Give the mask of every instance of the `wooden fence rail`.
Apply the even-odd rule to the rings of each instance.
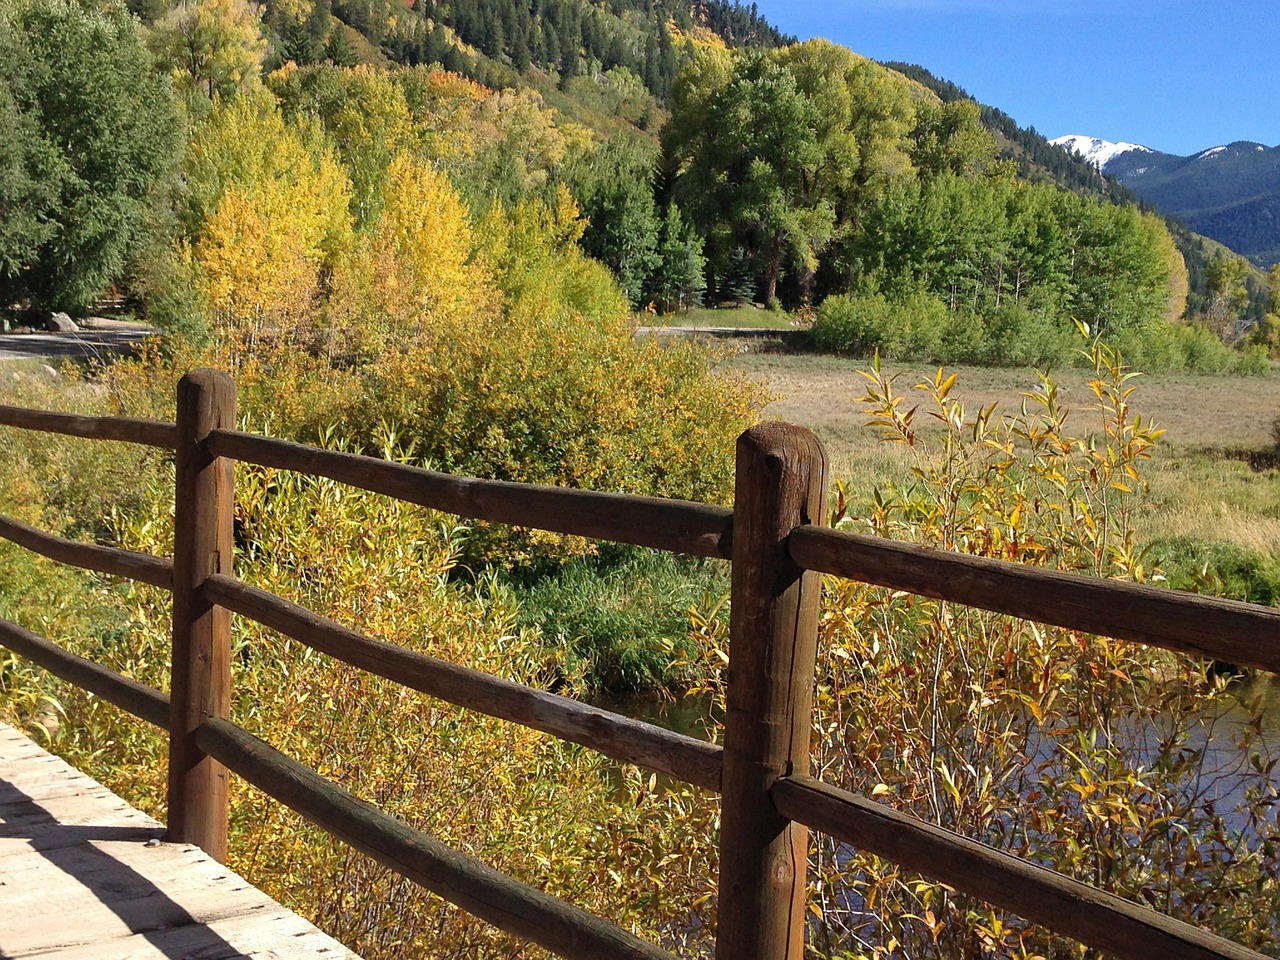
[[[1239,665],[1280,673],[1280,609],[1144,585],[1103,579],[986,558],[951,553],[887,539],[806,526],[793,531],[787,544],[792,558],[804,568],[1079,631],[1152,645]]]
[[[519,724],[583,745],[609,756],[716,792],[721,788],[721,747],[576,701],[363,636],[288,600],[220,574],[208,578],[203,589],[208,600],[353,666],[464,708]]]
[[[0,425],[89,439],[123,441],[170,450],[176,449],[178,431],[176,425],[147,419],[116,417],[94,417],[0,405]]]
[[[229,430],[215,430],[208,439],[211,454],[257,465],[325,477],[348,485],[462,517],[648,547],[685,554],[730,559],[731,510],[706,504],[455,476],[426,469]]]
[[[230,722],[230,615],[246,616],[337,659],[459,706],[542,731],[722,794],[717,960],[801,960],[804,954],[807,829],[820,830],[1091,946],[1131,960],[1259,960],[1263,955],[808,776],[820,574],[827,573],[1089,633],[1108,635],[1280,672],[1280,610],[961,555],[823,528],[826,457],[812,433],[786,424],[761,424],[739,438],[735,508],[459,477],[235,431],[235,389],[225,374],[201,369],[179,383],[177,423],[89,417],[0,406],[0,425],[84,438],[133,442],[174,451],[177,472],[174,560],[61,538],[0,517],[0,536],[57,561],[170,589],[174,595],[172,691],[168,696],[66,651],[10,621],[0,620],[0,644],[170,733],[169,830],[174,838],[198,843],[220,860],[227,853],[227,773],[230,769],[344,841],[498,927],[573,960],[670,957],[664,950],[448,849],[434,839],[382,813]],[[472,519],[506,523],[732,561],[732,593],[724,748],[379,641],[233,578],[232,559],[233,462],[299,471]]]

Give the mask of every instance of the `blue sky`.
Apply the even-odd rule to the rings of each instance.
[[[823,35],[873,59],[915,62],[1050,137],[1074,133],[1134,142],[1171,153],[1186,154],[1241,139],[1280,146],[1280,0],[776,0],[757,0],[761,14],[780,29],[803,39]]]

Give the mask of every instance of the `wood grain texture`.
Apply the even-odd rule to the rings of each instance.
[[[0,405],[0,425],[84,438],[122,441],[171,450],[175,449],[177,437],[176,425],[157,421],[137,418],[85,416]]]
[[[226,769],[199,749],[194,732],[206,719],[228,717],[230,701],[230,613],[208,601],[201,590],[209,575],[233,572],[234,462],[211,453],[206,442],[212,430],[233,426],[236,421],[235,385],[225,373],[203,368],[186,374],[178,384],[173,608],[170,743],[168,781],[168,800],[170,839],[197,844],[220,862],[227,860],[228,788]]]
[[[787,543],[791,557],[804,568],[1093,634],[1140,642],[1238,665],[1280,672],[1280,610],[1148,586],[1102,579],[933,549],[887,539],[809,526],[794,530]]]
[[[97,695],[134,715],[162,728],[168,728],[170,717],[169,699],[165,694],[118,674],[92,661],[69,652],[13,622],[0,619],[0,644],[43,667],[62,679]]]
[[[172,960],[182,958],[289,960],[358,960],[355,955],[190,844],[159,843],[164,827],[9,727],[0,724],[0,956],[12,960]]]
[[[668,953],[580,909],[520,883],[449,848],[431,836],[407,826],[337,786],[228,721],[211,719],[198,732],[199,745],[248,781],[335,836],[401,874],[509,934],[527,939],[569,960],[673,960]]]
[[[796,526],[819,521],[825,514],[826,455],[813,433],[792,425],[766,422],[740,436],[737,451],[730,634],[724,743],[717,960],[803,960],[808,831],[779,814],[768,794],[775,779],[788,774],[808,772],[820,578],[796,565],[787,553],[787,536]]]
[[[731,554],[732,511],[702,503],[462,477],[353,454],[322,450],[295,443],[222,428],[210,436],[210,448],[216,456],[230,457],[239,461],[330,478],[356,487],[467,518],[650,547],[685,554],[728,559]]]
[[[214,575],[207,580],[204,590],[207,600],[250,618],[344,662],[454,704],[541,731],[590,748],[617,759],[715,791],[720,789],[721,747],[566,698],[535,689],[367,637],[289,601],[226,576]]]
[[[771,792],[781,814],[919,873],[973,895],[1063,935],[1128,960],[1263,960],[1263,955],[1199,929],[986,846],[880,804],[804,776],[778,779]]]
[[[0,516],[0,536],[27,549],[53,560],[80,568],[113,575],[167,589],[172,589],[173,566],[170,560],[141,553],[71,540],[54,535],[7,517]]]

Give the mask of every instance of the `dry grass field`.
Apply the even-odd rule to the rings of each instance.
[[[1252,550],[1280,557],[1280,460],[1270,430],[1280,411],[1280,374],[1248,378],[1224,375],[1170,374],[1136,377],[1133,409],[1167,430],[1149,471],[1152,505],[1142,526],[1147,537],[1178,536],[1230,541]],[[835,477],[841,478],[855,495],[872,484],[906,480],[910,464],[906,448],[881,442],[865,426],[867,418],[858,399],[864,395],[866,382],[857,372],[869,363],[831,356],[778,353],[744,353],[727,362],[729,367],[768,383],[780,398],[769,409],[770,416],[811,426],[828,447]],[[995,401],[1002,410],[1014,411],[1037,381],[1034,370],[957,367],[958,381],[954,392],[970,410]],[[1084,436],[1094,431],[1087,371],[1072,368],[1054,373],[1063,403],[1073,410],[1070,426]],[[936,370],[922,365],[885,364],[886,371],[897,375],[896,386],[904,393]]]

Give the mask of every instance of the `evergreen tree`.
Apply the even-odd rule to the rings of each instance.
[[[513,64],[516,70],[522,74],[528,71],[531,65],[531,55],[526,31],[520,30],[513,35],[511,47],[511,55]]]
[[[325,45],[325,59],[334,65],[340,67],[351,67],[357,65],[358,59],[355,49],[347,35],[345,25],[339,25],[331,31]]]
[[[659,310],[668,313],[685,310],[701,304],[704,290],[706,261],[702,253],[703,243],[693,224],[684,219],[675,203],[669,203],[666,209],[657,251],[657,266],[651,279],[650,288],[653,299]]]
[[[756,284],[751,263],[746,251],[741,247],[735,247],[730,253],[721,278],[715,292],[719,300],[730,300],[740,304],[752,302],[755,298]]]

